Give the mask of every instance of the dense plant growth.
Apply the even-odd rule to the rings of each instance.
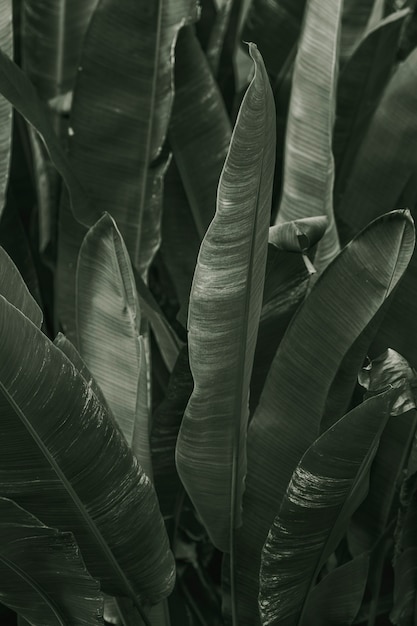
[[[39,626],[113,624],[128,626],[255,626],[384,625],[410,626],[417,621],[417,444],[416,440],[417,292],[413,218],[417,199],[417,45],[415,3],[374,0],[201,0],[43,0],[0,0],[0,562],[0,620],[4,623]]]

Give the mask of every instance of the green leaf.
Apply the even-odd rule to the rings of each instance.
[[[305,252],[311,247],[318,243],[325,233],[328,222],[327,216],[316,216],[297,219],[290,222],[283,222],[278,225],[271,227],[269,231],[269,242],[278,248],[292,252]]]
[[[360,608],[366,585],[369,566],[369,556],[361,555],[332,571],[321,580],[311,591],[306,601],[305,617],[302,623],[306,626],[326,626],[330,624],[343,626],[352,624]]]
[[[367,28],[372,11],[375,3],[374,0],[345,0],[343,5],[342,22],[340,44],[340,64],[342,67],[349,58],[350,58],[358,43],[362,38]]]
[[[0,96],[0,216],[3,210],[6,200],[6,194],[9,177],[12,135],[12,108],[9,103],[5,98]],[[12,12],[12,0],[1,0],[0,5],[0,47],[4,54],[12,58],[13,52],[13,35]]]
[[[332,149],[332,137],[335,114],[338,61],[338,41],[343,1],[338,0],[326,6],[321,0],[310,0],[307,5],[305,18],[295,64],[287,125],[285,149],[283,191],[278,213],[277,224],[300,218],[326,215],[329,221],[327,231],[319,245],[315,260],[317,270],[322,270],[338,253],[340,248],[334,219],[332,197],[333,192],[334,168]]]
[[[262,59],[256,47],[252,45],[250,51],[256,67],[254,78],[245,96],[238,116],[229,151],[220,180],[216,213],[201,246],[190,299],[188,330],[190,364],[195,386],[182,423],[177,446],[177,466],[181,479],[200,515],[214,544],[224,551],[229,552],[231,528],[240,524],[241,499],[246,466],[245,449],[249,388],[257,331],[261,309],[270,212],[275,150],[275,114],[272,94]]]
[[[69,2],[65,0],[24,0],[22,4],[22,53],[23,69],[35,86],[43,100],[55,99],[56,105],[58,99],[62,101],[62,97],[72,91],[78,67],[83,39],[92,14],[99,0],[78,0]]]
[[[77,371],[59,348],[55,346],[18,310],[0,296],[0,335],[3,354],[8,354],[0,369],[1,408],[3,436],[0,441],[1,494],[13,499],[49,526],[73,532],[91,574],[99,579],[104,591],[119,595],[129,595],[137,605],[139,599],[154,602],[168,594],[173,582],[173,563],[155,494],[149,481],[131,454],[121,433],[116,427],[109,412],[100,402],[93,389]],[[19,459],[14,453],[19,448]]]
[[[284,619],[287,626],[294,626],[300,624],[305,614],[307,598],[323,565],[342,537],[357,499],[355,495],[358,484],[369,470],[371,460],[376,452],[378,440],[389,417],[391,405],[397,392],[390,390],[365,402],[349,413],[313,443],[303,456],[292,476],[278,514],[273,523],[262,551],[259,603],[263,625],[267,626],[281,623]]]
[[[80,250],[76,275],[76,321],[79,352],[100,387],[117,422],[130,446],[138,417],[140,380],[147,372],[142,370],[141,344],[139,340],[141,316],[137,297],[135,280],[128,253],[119,230],[110,215],[106,213],[87,233]]]
[[[358,150],[371,118],[391,74],[396,58],[401,31],[409,11],[407,9],[392,14],[367,33],[359,43],[343,70],[338,83],[337,104],[337,116],[334,129],[333,148],[336,165],[335,200],[336,210],[338,204],[341,200],[351,169],[355,162]]]
[[[247,41],[252,41],[257,44],[264,59],[268,73],[274,78],[279,74],[298,39],[306,4],[306,0],[253,0],[250,6],[242,33],[242,40]]]
[[[0,247],[0,293],[12,304],[17,308],[39,328],[41,327],[43,319],[43,314],[37,303],[30,293],[22,277],[13,261],[2,247]]]
[[[394,625],[398,626],[414,626],[416,614],[417,596],[416,592],[417,584],[417,547],[406,549],[398,559],[395,568],[394,599],[394,605],[389,617]]]
[[[414,234],[411,218],[407,212],[397,211],[386,215],[372,223],[347,246],[319,278],[291,322],[274,358],[260,401],[248,431],[248,467],[243,505],[244,510],[243,527],[237,534],[237,569],[239,573],[237,581],[242,624],[256,622],[257,612],[255,603],[261,549],[293,472],[302,455],[317,437],[331,384],[348,350],[383,304],[401,277],[410,259],[414,245]]]
[[[102,624],[103,600],[98,582],[92,579],[86,569],[73,535],[47,526],[11,500],[0,497],[0,600],[32,623],[53,626],[69,624],[76,626]]]
[[[169,129],[169,140],[173,150],[174,158],[183,182],[200,238],[203,237],[215,213],[217,186],[230,141],[231,133],[230,122],[219,90],[211,72],[204,54],[190,26],[179,33],[176,49],[175,78],[175,97]]]

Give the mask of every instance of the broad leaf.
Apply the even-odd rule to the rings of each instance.
[[[275,114],[272,94],[262,58],[254,45],[250,49],[256,68],[254,77],[244,99],[238,116],[229,151],[220,180],[216,214],[203,241],[200,251],[191,293],[188,326],[190,364],[195,386],[182,423],[177,446],[177,466],[182,481],[198,511],[216,547],[229,552],[231,528],[240,524],[240,509],[246,465],[245,445],[248,416],[248,394],[261,307],[266,258],[275,150]]]
[[[338,237],[334,220],[332,199],[334,174],[334,165],[331,145],[336,101],[336,86],[338,63],[338,41],[343,1],[337,0],[328,6],[319,0],[310,0],[307,5],[305,18],[295,64],[287,125],[285,148],[283,192],[278,212],[278,223],[294,220],[299,218],[326,215],[329,221],[327,231],[318,248],[315,261],[316,268],[321,271],[339,252]]]
[[[134,459],[108,411],[100,402],[93,389],[79,373],[58,347],[54,346],[21,312],[0,297],[0,335],[3,354],[8,354],[0,369],[1,409],[3,434],[0,443],[1,494],[13,499],[49,526],[73,532],[91,574],[99,579],[104,590],[119,595],[129,595],[136,604],[138,595],[142,600],[156,601],[170,592],[173,580],[173,564],[155,494],[149,480]],[[20,451],[18,460],[15,453],[16,448]]]
[[[9,102],[5,98],[0,96],[0,215],[2,213],[6,199],[6,193],[9,177],[11,151],[12,131],[12,108]],[[13,55],[13,35],[12,12],[12,0],[1,0],[0,5],[0,47],[2,51],[10,57]]]
[[[63,97],[72,91],[79,64],[82,42],[92,14],[99,0],[79,0],[68,2],[68,0],[24,0],[22,4],[22,51],[23,69],[33,83],[44,101],[54,99],[53,106],[64,106]]]
[[[43,315],[41,310],[25,284],[21,275],[13,262],[4,249],[0,246],[0,294],[5,297],[8,301],[16,307],[38,327],[42,326]]]
[[[252,41],[257,44],[264,59],[267,70],[271,77],[275,78],[280,72],[298,39],[302,20],[307,0],[259,0],[253,0],[248,11],[242,35],[243,41]]]
[[[307,598],[303,624],[307,626],[327,626],[331,624],[335,626],[346,626],[352,624],[360,608],[366,587],[369,565],[369,556],[361,555],[330,572],[313,588]]]
[[[292,476],[278,514],[273,523],[262,551],[260,578],[260,608],[263,626],[278,624],[285,620],[285,625],[294,626],[301,624],[306,606],[307,599],[321,568],[342,537],[357,502],[356,492],[358,484],[369,470],[371,460],[376,452],[378,440],[389,417],[391,406],[397,392],[391,390],[365,402],[345,416],[313,443],[303,456]]]
[[[98,582],[92,579],[86,569],[78,548],[71,533],[63,532],[45,525],[32,515],[11,500],[0,497],[0,600],[32,623],[47,626],[60,626],[64,624],[72,624],[76,626],[102,624],[103,600]]]
[[[204,54],[191,28],[187,27],[180,32],[176,47],[175,80],[175,96],[169,130],[169,139],[200,237],[203,237],[215,213],[217,185],[227,152],[231,135],[230,122],[220,93],[211,72]]]
[[[139,390],[141,377],[146,375],[146,369],[142,370],[141,344],[139,340],[140,328],[140,313],[134,276],[127,251],[119,230],[109,214],[105,214],[88,232],[81,247],[78,261],[76,277],[76,322],[79,351],[88,368],[99,385],[116,420],[130,445],[138,417],[137,412],[140,406]]]
[[[344,249],[317,281],[308,297],[293,318],[274,358],[259,404],[248,430],[248,468],[243,506],[244,510],[243,529],[237,533],[238,589],[242,624],[256,622],[257,612],[255,601],[261,549],[295,467],[306,450],[318,436],[322,417],[331,384],[347,352],[390,294],[407,267],[414,245],[414,231],[408,212],[396,211],[376,220]]]
[[[342,196],[351,169],[355,162],[358,149],[362,141],[368,125],[393,69],[395,62],[401,30],[409,11],[403,10],[391,15],[366,34],[357,47],[341,73],[338,84],[337,103],[337,116],[334,129],[333,148],[336,165],[335,200],[336,209]]]

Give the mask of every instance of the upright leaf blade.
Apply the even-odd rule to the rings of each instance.
[[[201,247],[191,293],[188,325],[190,364],[195,386],[182,423],[177,446],[177,466],[182,481],[201,516],[215,545],[227,553],[230,549],[230,533],[232,528],[240,523],[240,507],[246,466],[245,449],[249,385],[261,306],[266,258],[275,149],[275,116],[272,94],[260,54],[252,44],[250,51],[256,67],[255,76],[248,90],[239,113],[230,148],[220,180],[216,215],[208,230]]]
[[[317,437],[330,386],[347,351],[385,301],[404,272],[410,259],[414,245],[414,231],[409,214],[400,211],[389,214],[375,221],[343,250],[318,280],[291,322],[274,358],[260,401],[248,431],[248,468],[243,505],[243,528],[237,532],[237,550],[238,592],[242,624],[257,622],[257,610],[255,602],[261,549],[293,472],[302,455]]]
[[[327,231],[318,248],[315,264],[318,270],[323,269],[339,252],[339,242],[334,220],[332,199],[334,175],[334,166],[332,150],[332,139],[336,100],[336,87],[338,64],[338,42],[343,2],[338,0],[326,6],[321,0],[310,0],[307,5],[304,23],[295,64],[286,137],[285,151],[283,192],[278,213],[278,223],[289,221],[304,217],[311,217],[324,214],[328,217],[329,223]]]
[[[91,578],[86,569],[78,548],[71,533],[64,533],[46,526],[35,517],[11,500],[0,497],[0,595],[1,601],[31,622],[48,626],[55,626],[67,623],[77,626],[102,624],[103,606],[103,598],[100,592],[99,583]]]
[[[118,595],[128,595],[137,603],[137,596],[152,603],[169,593],[173,582],[173,563],[155,494],[147,477],[134,459],[108,410],[100,403],[91,386],[78,372],[58,347],[54,346],[21,312],[0,297],[0,333],[2,353],[7,355],[0,368],[0,399],[3,435],[0,442],[1,492],[34,514],[45,524],[74,533],[90,572],[101,581],[104,589]],[[18,460],[15,450],[21,451]]]
[[[6,199],[6,192],[9,178],[12,132],[12,108],[10,104],[4,97],[0,96],[0,216],[3,211]],[[0,5],[0,47],[3,52],[11,58],[13,54],[13,36],[12,13],[12,0],[1,0]]]

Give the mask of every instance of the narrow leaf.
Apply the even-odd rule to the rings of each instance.
[[[155,602],[170,591],[173,580],[173,564],[155,494],[148,479],[134,459],[108,411],[99,401],[92,388],[59,349],[55,346],[19,311],[0,296],[0,330],[2,350],[7,357],[0,369],[1,407],[3,436],[0,443],[1,492],[38,517],[44,523],[61,530],[73,532],[91,574],[100,580],[105,591],[130,596],[137,605],[137,597]],[[20,451],[18,461],[15,452],[16,448]]]
[[[32,515],[11,500],[0,497],[0,600],[32,623],[53,626],[68,624],[76,626],[102,624],[103,600],[98,582],[92,579],[86,569],[78,548],[71,533],[63,532],[45,525]]]
[[[282,197],[278,213],[278,223],[325,214],[329,221],[327,232],[320,244],[317,253],[315,263],[317,269],[321,270],[336,256],[340,249],[334,220],[332,199],[334,174],[334,166],[332,150],[332,139],[336,100],[336,85],[338,65],[338,41],[343,1],[337,0],[328,6],[319,0],[311,0],[307,5],[305,18],[295,64],[286,137],[284,167],[284,180]]]
[[[12,108],[10,104],[4,97],[0,96],[0,216],[3,210],[6,200],[6,194],[9,177],[12,135]],[[0,47],[4,54],[12,58],[13,52],[12,0],[1,0],[0,5]]]
[[[295,626],[301,623],[308,595],[323,564],[339,542],[348,523],[351,510],[348,502],[364,473],[369,471],[370,459],[375,454],[379,437],[389,417],[393,394],[392,390],[367,401],[349,413],[323,435],[307,450],[293,474],[279,511],[270,530],[262,552],[260,576],[260,607],[263,626],[278,624],[284,619],[289,626]],[[360,428],[361,436],[356,436]]]
[[[238,591],[242,624],[256,620],[257,612],[255,601],[261,549],[293,472],[302,455],[317,437],[330,386],[346,353],[392,291],[404,272],[410,259],[414,245],[413,226],[408,213],[397,211],[382,217],[371,224],[347,246],[320,277],[291,322],[274,358],[259,404],[248,430],[248,468],[243,506],[244,510],[243,529],[237,533]]]
[[[269,223],[275,150],[275,114],[272,94],[262,59],[255,46],[251,46],[250,51],[256,67],[255,74],[241,106],[228,155],[220,180],[216,215],[202,243],[191,292],[188,327],[189,335],[190,364],[195,386],[182,423],[177,446],[177,466],[181,479],[206,526],[213,543],[225,552],[230,551],[230,529],[240,524],[240,509],[246,465],[245,450],[249,388],[257,330],[261,308]]]
[[[374,0],[345,0],[343,6],[341,34],[340,47],[340,64],[342,67],[351,56],[356,46],[366,31],[374,5]]]

